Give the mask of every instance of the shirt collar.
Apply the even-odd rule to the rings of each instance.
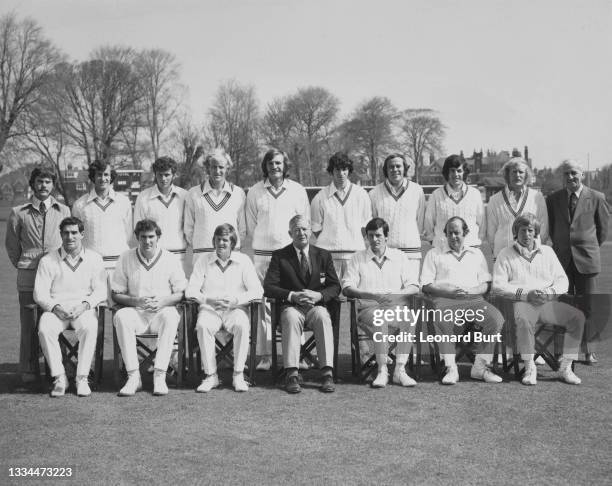
[[[234,251],[230,252],[229,258],[224,262],[217,254],[215,250],[212,254],[214,256],[210,259],[213,264],[217,262],[222,265],[225,266],[229,264],[230,262],[234,262],[237,261],[233,258],[234,256]]]
[[[309,251],[309,244],[308,244],[301,250],[299,249],[293,245],[292,245],[297,255],[299,261],[300,258],[300,254],[303,250],[308,259]]]
[[[63,247],[64,246],[60,246],[59,250],[59,254],[61,259],[69,258],[73,260],[75,260],[79,258],[84,259],[85,250],[83,246],[81,244],[81,249],[78,254],[74,257],[72,257],[67,253]]]
[[[514,242],[514,247],[515,249],[518,253],[526,258],[530,259],[532,256],[541,251],[540,244],[536,238],[534,241],[534,246],[532,251],[528,251],[530,250],[528,248],[523,246],[517,241]]]
[[[141,252],[139,247],[135,248],[142,261],[145,262],[149,263],[150,262],[155,261],[160,254],[162,250],[162,248],[158,246],[156,252],[151,259],[147,259]]]
[[[158,187],[156,183],[152,188],[150,199],[155,199],[161,196],[163,198],[168,198],[166,197],[173,195],[171,194],[176,194],[178,195],[177,187],[173,184],[171,188],[170,192],[168,196],[166,196],[160,192]]]
[[[445,183],[447,184],[445,186],[448,194],[464,194],[467,190],[467,185],[464,180],[463,182],[462,180],[462,186],[457,190],[452,189],[452,188],[449,183]]]
[[[95,188],[92,188],[88,194],[87,203],[89,203],[93,201],[97,198],[99,198],[95,190]],[[107,198],[112,200],[115,201],[116,199],[116,194],[115,190],[111,187],[108,194]]]
[[[57,201],[51,196],[50,196],[44,201],[39,200],[36,196],[32,196],[30,203],[31,205],[37,209],[39,209],[42,202],[45,206],[46,210],[49,210],[52,206],[57,205]]]
[[[406,186],[407,188],[408,179],[404,177],[401,184],[400,185],[397,189],[390,183],[388,179],[385,179],[384,183],[385,183],[387,187],[392,193],[397,194],[401,192]]]
[[[577,198],[580,198],[581,193],[585,185],[581,184],[580,188],[576,191],[575,192]],[[572,193],[572,191],[566,188],[568,195],[568,200],[571,195]]]
[[[202,187],[202,195],[204,195],[214,190],[210,184],[209,179],[207,178],[204,183]],[[226,192],[231,194],[233,190],[233,186],[226,180],[224,182],[223,188],[222,186],[221,191]]]
[[[391,251],[389,250],[391,250],[389,246],[387,246],[383,255],[380,260],[388,259],[391,260],[395,260],[396,254],[395,252]],[[371,249],[372,248],[367,248],[366,253],[368,260],[373,260],[371,259],[379,260],[379,258],[375,255]]]
[[[510,190],[509,186],[506,184],[504,188],[504,189],[506,192],[507,196],[511,196],[511,194],[514,198],[514,192]],[[518,199],[522,198],[525,193],[527,187],[525,184],[522,188],[519,196]]]
[[[333,182],[325,188],[327,191],[327,198],[333,197],[338,192],[340,196],[340,191],[336,188],[335,184]],[[350,180],[345,187],[342,195],[345,196],[348,192],[350,190],[352,182],[351,184]]]
[[[445,240],[443,244],[442,249],[443,253],[450,253],[457,254],[450,246],[446,240]],[[472,253],[476,250],[470,246],[464,244],[462,250],[460,253],[461,254],[465,253],[466,251]]]
[[[267,177],[264,182],[264,187],[268,188],[269,187],[274,187],[271,183]],[[275,187],[275,190],[280,190],[281,188],[285,187],[287,179],[285,177],[280,187],[277,189]]]

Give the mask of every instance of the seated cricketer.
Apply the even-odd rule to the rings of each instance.
[[[456,216],[449,219],[444,228],[446,244],[438,248],[432,248],[425,257],[420,280],[423,292],[432,296],[434,328],[439,335],[447,337],[463,334],[463,324],[470,318],[473,322],[478,333],[473,333],[475,344],[475,361],[470,373],[471,378],[489,383],[498,383],[503,380],[486,367],[491,362],[495,339],[499,340],[504,319],[500,311],[482,297],[489,289],[491,277],[486,260],[480,249],[464,245],[464,240],[469,231],[467,224],[463,218]],[[439,342],[440,354],[446,365],[446,373],[441,382],[447,385],[455,384],[460,378],[455,360],[455,345],[453,339]]]
[[[355,253],[350,260],[342,282],[344,296],[358,299],[358,323],[366,333],[374,338],[374,347],[378,369],[378,375],[372,383],[373,388],[384,388],[388,382],[388,372],[387,363],[388,343],[385,338],[389,335],[389,327],[397,329],[401,332],[409,332],[412,323],[406,320],[390,320],[382,319],[382,323],[376,322],[375,315],[389,309],[394,310],[409,304],[408,296],[418,292],[419,260],[409,259],[401,250],[388,247],[389,226],[382,218],[374,218],[367,223],[365,230],[369,248]],[[411,343],[404,340],[397,344],[396,364],[393,376],[393,382],[406,387],[416,385],[416,381],[406,374],[406,369]],[[376,335],[382,336],[376,340]]]
[[[248,392],[248,386],[244,379],[243,372],[249,348],[250,332],[250,323],[246,308],[250,300],[262,298],[263,290],[254,266],[247,255],[234,250],[238,240],[235,228],[229,224],[223,224],[216,227],[212,238],[215,251],[211,253],[204,253],[196,262],[185,293],[186,297],[194,299],[200,303],[196,327],[197,336],[202,356],[202,362],[206,376],[196,391],[206,393],[219,386],[216,361],[215,334],[223,328],[233,335],[234,366],[233,385],[236,392]]]
[[[82,221],[74,217],[67,217],[60,222],[59,229],[62,242],[61,247],[46,254],[40,261],[36,276],[33,296],[35,301],[44,311],[40,319],[38,332],[41,346],[54,380],[51,397],[63,396],[68,386],[58,336],[71,325],[76,332],[79,344],[76,383],[78,396],[84,397],[92,394],[87,381],[96,346],[98,322],[95,309],[97,305],[106,300],[107,292],[107,278],[102,258],[97,252],[83,248],[84,226]]]
[[[322,380],[321,391],[328,393],[334,392],[333,368],[334,345],[331,318],[324,304],[337,297],[340,291],[340,284],[335,271],[331,254],[327,251],[309,244],[311,229],[309,221],[305,216],[297,215],[289,220],[289,234],[293,240],[291,244],[281,249],[274,251],[264,281],[265,296],[282,301],[282,309],[280,317],[284,367],[286,371],[286,392],[298,394],[301,390],[298,373],[302,333],[305,327],[314,331],[318,359],[321,367]]]
[[[172,350],[180,320],[180,316],[175,306],[182,298],[187,284],[181,263],[177,256],[157,246],[162,231],[155,221],[146,219],[137,223],[134,232],[138,242],[138,247],[127,251],[120,256],[111,284],[114,300],[123,307],[116,312],[114,320],[118,340],[128,377],[125,385],[119,392],[119,396],[132,396],[142,387],[135,335],[147,332],[157,333],[157,349],[154,365],[154,395],[167,395],[166,375]]]
[[[559,371],[560,378],[569,384],[580,384],[581,380],[572,372],[572,364],[577,358],[584,327],[585,317],[581,311],[568,304],[557,301],[558,296],[566,292],[568,288],[568,279],[559,260],[551,247],[540,244],[536,238],[540,231],[540,223],[536,216],[531,213],[525,213],[514,220],[512,230],[515,242],[499,252],[493,272],[493,292],[514,301],[513,308],[515,318],[517,347],[525,363],[525,372],[521,382],[526,385],[535,385],[537,381],[537,371],[534,361],[534,334],[538,324],[553,324],[566,328],[562,356]]]

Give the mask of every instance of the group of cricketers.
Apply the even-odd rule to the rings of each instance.
[[[580,384],[571,364],[577,360],[590,307],[580,310],[557,299],[562,294],[589,295],[595,291],[595,278],[600,269],[599,248],[606,238],[609,209],[603,195],[583,185],[583,170],[578,162],[567,160],[561,166],[565,187],[545,200],[540,192],[530,187],[530,164],[517,156],[504,165],[505,186],[485,207],[479,191],[466,183],[469,170],[464,158],[451,154],[441,169],[446,182],[426,200],[421,186],[409,179],[413,162],[398,152],[387,156],[382,167],[384,180],[369,192],[349,180],[355,164],[345,152],[333,153],[326,166],[332,182],[309,200],[304,186],[289,178],[289,160],[284,151],[269,149],[261,162],[262,179],[246,192],[227,180],[233,163],[224,149],[216,149],[205,157],[206,180],[188,190],[174,185],[178,164],[169,157],[160,157],[152,165],[156,183],[138,194],[133,210],[128,197],[112,189],[116,173],[108,162],[95,160],[88,168],[91,190],[76,201],[71,210],[52,196],[57,175],[43,168],[34,168],[29,181],[33,195],[27,203],[13,208],[7,225],[6,250],[17,271],[21,326],[20,367],[23,382],[35,381],[34,363],[38,358],[32,335],[36,328],[32,304],[43,310],[36,331],[53,379],[52,396],[64,396],[69,385],[57,336],[69,327],[77,331],[78,361],[75,380],[77,396],[91,395],[88,377],[96,346],[97,328],[96,306],[106,302],[116,305],[113,321],[128,379],[118,394],[133,396],[142,386],[135,336],[146,332],[158,335],[153,370],[153,394],[168,394],[166,380],[180,317],[175,305],[186,297],[200,306],[195,327],[205,376],[196,391],[205,393],[219,386],[214,338],[221,329],[233,335],[233,388],[240,393],[249,390],[243,373],[249,349],[250,325],[246,307],[253,300],[265,298],[258,320],[257,340],[258,370],[270,370],[272,340],[268,297],[279,301],[286,392],[301,392],[300,370],[310,365],[299,357],[304,329],[314,331],[322,392],[333,392],[334,343],[328,302],[346,297],[356,299],[359,328],[369,337],[407,331],[414,323],[396,320],[375,322],[375,313],[408,305],[413,294],[422,292],[430,309],[470,311],[483,318],[474,324],[486,337],[500,334],[505,316],[486,297],[491,294],[511,302],[516,346],[526,366],[521,383],[535,386],[534,335],[540,324],[554,324],[566,330],[558,376],[567,383]],[[469,377],[492,384],[503,381],[491,368],[493,342],[478,343]],[[374,339],[372,345],[378,372],[371,385],[380,389],[389,383],[389,340]],[[417,384],[406,370],[411,343],[398,342],[391,382],[408,387]],[[460,380],[452,341],[441,341],[439,350],[447,368],[441,382],[450,385]],[[464,328],[434,312],[435,333],[448,336],[462,333]],[[491,247],[495,261],[491,272],[479,246],[486,241]],[[421,240],[432,242],[432,247],[421,263]],[[370,344],[362,340],[362,355],[371,356]],[[252,258],[239,250],[250,240]],[[578,234],[586,250],[575,243]]]

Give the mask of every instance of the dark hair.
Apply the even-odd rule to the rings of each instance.
[[[97,159],[89,165],[88,170],[88,177],[91,182],[95,181],[96,174],[99,172],[104,172],[107,167],[111,167],[111,184],[115,181],[117,174],[109,162]]]
[[[164,171],[171,170],[173,174],[176,174],[178,166],[176,161],[170,157],[166,156],[162,156],[155,160],[155,161],[152,165],[152,169],[153,173],[163,172]]]
[[[386,157],[383,164],[382,169],[384,177],[388,179],[388,168],[387,166],[390,161],[396,158],[400,158],[403,162],[404,172],[403,176],[408,177],[409,165],[406,160],[404,155],[399,153],[393,153]]]
[[[389,225],[384,219],[376,217],[371,220],[366,224],[365,228],[366,236],[369,231],[376,231],[380,228],[382,228],[385,237],[387,237],[389,232]]]
[[[540,234],[541,224],[537,217],[532,213],[526,212],[516,218],[513,223],[512,228],[513,238],[516,239],[517,238],[519,229],[524,226],[533,226],[536,238]]]
[[[268,173],[267,162],[271,161],[276,155],[283,155],[283,162],[284,166],[283,171],[283,177],[287,177],[289,169],[289,160],[288,155],[284,152],[278,149],[272,148],[265,153],[261,165],[262,171],[264,179],[268,177]]]
[[[55,186],[55,184],[57,179],[55,173],[52,169],[45,167],[37,167],[32,170],[30,175],[29,184],[30,188],[34,191],[34,184],[37,178],[50,178]]]
[[[67,226],[75,225],[78,226],[79,232],[82,233],[84,232],[84,224],[79,218],[72,216],[63,219],[60,223],[59,227],[60,233],[63,232],[64,228]]]
[[[448,236],[447,229],[450,224],[455,221],[460,221],[462,225],[463,235],[464,236],[465,236],[469,233],[469,229],[467,224],[465,220],[461,217],[457,216],[452,216],[446,223],[444,227],[444,233],[447,237]]]
[[[463,167],[463,180],[465,181],[469,174],[469,169],[465,160],[458,155],[454,154],[446,157],[442,170],[442,174],[447,182],[449,178],[449,173],[451,168],[456,168]]]
[[[137,222],[134,229],[135,238],[139,238],[140,233],[145,232],[151,231],[155,231],[156,235],[160,237],[162,233],[161,229],[156,221],[149,219],[144,219]]]
[[[231,247],[232,251],[236,247],[237,241],[237,236],[235,228],[229,223],[225,223],[220,225],[216,227],[214,232],[212,242],[214,246],[215,237],[220,236],[224,236],[228,235],[230,239]]]
[[[340,169],[340,170],[348,168],[350,174],[353,172],[353,162],[348,155],[344,152],[339,151],[332,155],[328,161],[327,172],[332,174],[335,169]]]

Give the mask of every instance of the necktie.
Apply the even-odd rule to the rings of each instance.
[[[310,270],[307,258],[303,250],[301,250],[300,253],[300,266],[303,278],[307,284],[310,280]]]
[[[577,203],[578,198],[574,192],[572,192],[569,199],[569,208],[570,220],[573,220],[574,214],[576,209]]]
[[[41,201],[40,205],[39,210],[42,216],[44,217],[46,213],[47,209],[43,201],[42,203]]]

